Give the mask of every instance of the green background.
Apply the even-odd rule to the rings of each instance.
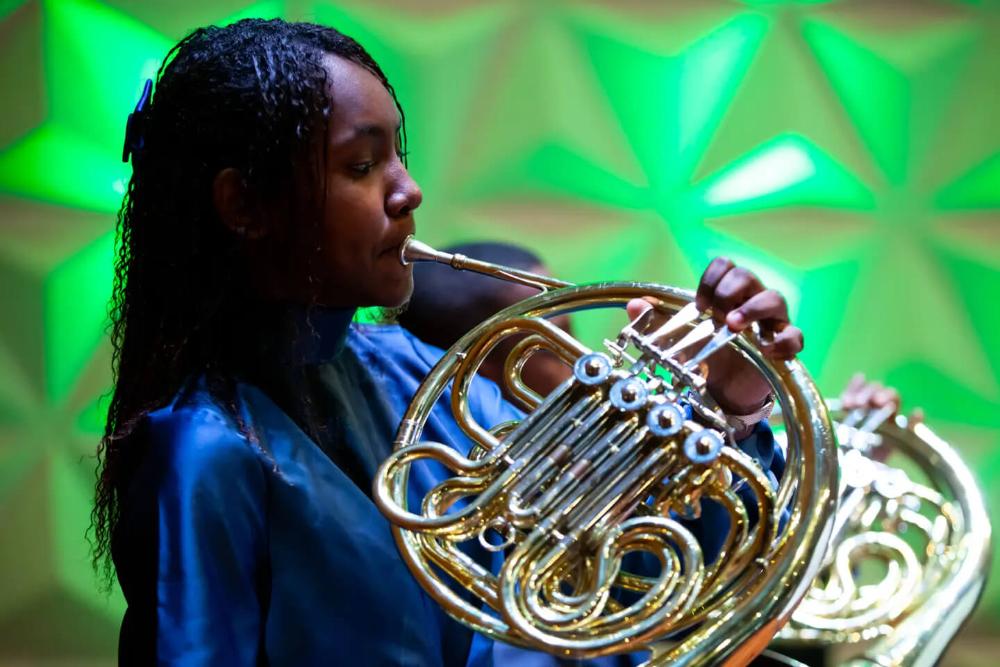
[[[0,2],[0,639],[0,662],[104,664],[112,658],[123,605],[119,594],[100,595],[84,541],[92,493],[95,448],[110,379],[106,313],[112,275],[113,222],[130,170],[120,160],[124,119],[169,46],[194,26],[248,16],[280,16],[328,23],[359,39],[385,68],[407,111],[412,171],[425,192],[417,223],[421,238],[434,244],[488,237],[523,242],[538,251],[560,277],[575,281],[643,279],[691,287],[711,256],[726,254],[783,290],[806,337],[805,361],[826,393],[836,394],[856,368],[899,387],[908,405],[924,407],[929,424],[958,447],[982,483],[992,509],[1000,506],[1000,136],[1000,10],[988,2],[709,2],[265,2],[250,6],[230,0]],[[976,617],[980,629],[1000,618],[1000,579],[994,578]],[[595,336],[611,322],[587,322],[583,329]]]

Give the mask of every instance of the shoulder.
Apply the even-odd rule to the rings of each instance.
[[[367,366],[385,369],[390,368],[407,376],[409,380],[419,383],[444,354],[443,350],[422,341],[399,325],[355,324],[351,325],[348,341],[350,347]],[[503,398],[499,388],[493,381],[477,375],[473,380],[469,393],[470,406],[475,417],[483,423],[496,423],[520,417],[520,413]]]
[[[204,379],[198,379],[176,395],[171,403],[147,415],[144,428],[153,457],[167,475],[197,477],[206,474],[222,474],[260,469],[259,453],[250,440],[250,424],[241,427],[233,410],[224,406],[209,392]],[[240,410],[239,401],[234,401],[234,410]]]
[[[423,367],[424,371],[428,370],[444,355],[441,349],[423,342],[407,330],[397,324],[368,324],[354,323],[349,327],[348,344],[356,353],[363,353],[367,351],[375,351],[397,361],[409,361],[414,368]]]

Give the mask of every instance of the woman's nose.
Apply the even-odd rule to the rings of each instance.
[[[400,173],[387,199],[387,213],[394,218],[409,216],[422,202],[422,192],[419,186],[404,167],[400,165]]]

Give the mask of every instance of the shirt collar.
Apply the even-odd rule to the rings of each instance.
[[[294,365],[315,365],[330,361],[338,356],[344,347],[348,330],[356,311],[356,308],[330,308],[315,306],[289,305],[284,317],[281,336],[282,342],[281,348],[287,362]]]

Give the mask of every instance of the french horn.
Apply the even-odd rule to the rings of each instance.
[[[401,247],[401,262],[434,261],[535,287],[543,291],[496,314],[462,337],[435,365],[416,392],[399,426],[392,452],[374,477],[374,501],[390,522],[400,552],[419,583],[454,619],[496,640],[568,657],[583,658],[644,650],[651,651],[649,665],[743,665],[749,663],[787,621],[820,566],[832,528],[837,478],[835,437],[824,401],[799,361],[773,362],[762,355],[758,328],[736,335],[697,310],[691,292],[651,283],[609,282],[578,286],[544,276],[437,251],[411,238]],[[786,472],[778,482],[737,446],[723,412],[706,392],[707,358],[726,345],[735,348],[764,375],[785,413],[788,443]],[[475,371],[497,342],[508,336],[521,337],[506,360],[505,380],[527,412],[517,423],[479,424],[466,401]],[[546,319],[583,309],[620,308],[638,296],[657,303],[594,351]],[[525,361],[538,350],[550,350],[573,368],[573,376],[546,397],[537,396],[519,377]],[[446,445],[421,440],[422,428],[438,400],[449,400],[451,413],[473,445],[467,456]],[[728,518],[728,532],[717,556],[706,558],[690,527],[710,502]],[[412,498],[408,481],[415,467],[440,464],[451,474],[420,498]],[[494,555],[494,567],[486,567],[462,550],[466,543],[479,545]]]
[[[779,645],[810,645],[847,653],[846,665],[912,666],[936,664],[976,605],[984,587],[991,556],[991,527],[976,479],[955,450],[924,423],[892,414],[892,409],[843,411],[838,401],[829,401],[840,441],[840,500],[834,524],[834,535],[819,575],[787,626],[779,633]]]

